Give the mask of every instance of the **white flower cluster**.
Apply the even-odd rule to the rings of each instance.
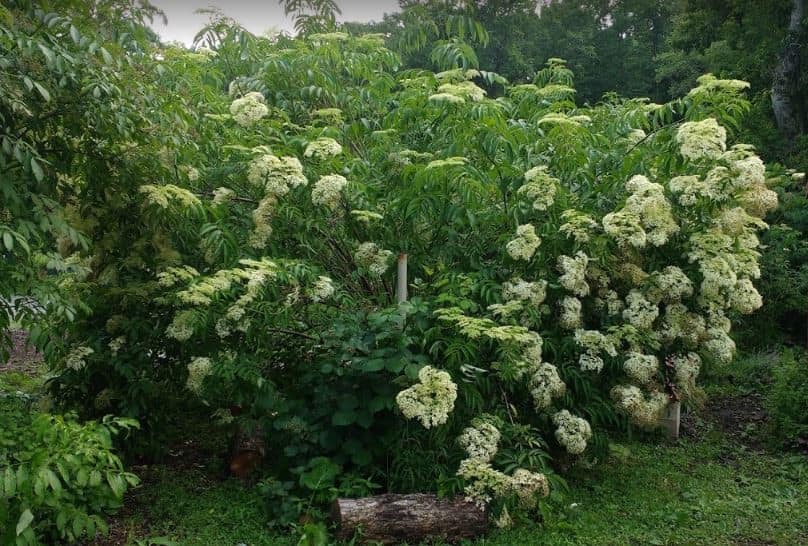
[[[659,362],[656,356],[652,355],[647,355],[636,352],[629,352],[623,366],[624,370],[629,377],[640,384],[647,384],[651,382],[656,375],[659,369]]]
[[[481,422],[476,426],[466,428],[458,438],[458,444],[465,450],[469,457],[489,462],[496,455],[501,435],[498,429],[490,423],[486,422]]]
[[[277,198],[272,194],[267,194],[259,203],[252,213],[252,218],[254,226],[249,238],[249,242],[250,246],[256,249],[264,249],[272,233],[271,223],[277,203]]]
[[[519,301],[528,302],[534,306],[538,306],[545,301],[546,295],[547,282],[542,280],[534,282],[529,282],[525,281],[520,278],[516,278],[511,281],[503,283],[502,295],[505,301]]]
[[[561,311],[559,317],[559,322],[561,327],[568,330],[573,330],[581,327],[582,323],[582,303],[578,298],[572,297],[564,297],[560,302]]]
[[[313,302],[321,302],[326,300],[332,296],[335,292],[335,288],[331,279],[326,276],[319,276],[317,280],[309,291],[309,296]]]
[[[325,206],[333,211],[339,204],[342,190],[347,184],[346,178],[338,174],[324,175],[313,185],[311,197],[313,204]]]
[[[554,415],[552,419],[557,428],[555,432],[556,440],[566,449],[568,453],[575,455],[583,453],[587,446],[587,441],[591,438],[592,434],[590,425],[585,419],[573,415],[567,410],[561,410]]]
[[[231,201],[235,195],[234,191],[228,188],[224,187],[217,187],[213,192],[213,203],[218,205],[225,204]]]
[[[650,329],[659,314],[659,307],[655,304],[647,300],[640,290],[631,290],[626,297],[627,306],[623,311],[623,318],[629,323],[639,329]]]
[[[265,104],[265,98],[260,92],[249,92],[243,97],[235,100],[231,103],[230,112],[234,120],[240,125],[244,127],[250,126],[267,115],[269,110]]]
[[[642,392],[639,387],[632,385],[618,386],[612,389],[611,395],[619,410],[628,415],[635,424],[644,427],[652,427],[657,426],[662,415],[668,403],[668,397],[665,393],[659,392],[652,392],[647,398]]]
[[[528,385],[535,406],[539,411],[548,408],[552,403],[553,399],[563,396],[566,391],[566,386],[559,376],[557,368],[551,364],[547,363],[530,366]]]
[[[558,257],[558,269],[562,274],[559,278],[560,284],[569,291],[578,296],[585,296],[589,294],[590,288],[586,281],[586,269],[589,262],[588,256],[584,253],[580,251],[573,257],[562,255]]]
[[[144,203],[155,205],[163,209],[167,209],[173,203],[185,209],[190,209],[199,207],[202,203],[195,194],[188,190],[172,184],[156,185],[147,184],[139,186],[139,192],[144,194]]]
[[[308,181],[303,172],[303,166],[296,157],[286,156],[280,158],[270,154],[261,154],[254,158],[248,167],[247,176],[249,182],[256,187],[263,187],[266,194],[280,197],[288,193],[289,189],[307,185]]]
[[[481,101],[485,98],[486,92],[471,81],[463,81],[456,83],[445,83],[439,86],[437,90],[437,94],[442,95],[449,95],[463,100],[464,102],[467,99],[473,102],[477,102]],[[435,96],[433,95],[430,100]]]
[[[559,231],[572,238],[579,243],[585,243],[589,241],[592,234],[600,225],[590,216],[582,212],[572,209],[568,209],[562,213],[561,218],[565,223],[560,226]]]
[[[516,237],[506,244],[506,252],[515,260],[522,260],[529,261],[533,256],[536,250],[541,245],[541,240],[537,234],[532,224],[524,224],[517,227]]]
[[[667,266],[663,270],[652,275],[652,286],[650,287],[647,295],[650,301],[657,303],[661,301],[668,303],[673,303],[693,295],[693,283],[685,273],[677,266]]]
[[[180,282],[186,282],[200,275],[199,272],[194,268],[188,265],[180,267],[169,267],[164,271],[157,274],[157,281],[160,286],[166,288],[172,287]]]
[[[172,321],[166,329],[165,332],[167,336],[181,342],[187,341],[194,333],[193,325],[194,313],[187,310],[177,313]]]
[[[319,137],[316,140],[309,142],[305,149],[304,154],[305,157],[311,157],[319,159],[324,159],[341,154],[342,152],[342,147],[335,139],[328,137]]]
[[[584,353],[579,358],[579,364],[582,370],[600,372],[604,366],[604,362],[600,355],[604,353],[612,357],[617,356],[617,351],[613,341],[599,331],[595,330],[589,330],[577,329],[574,334],[574,338],[577,344],[584,349]]]
[[[125,345],[127,340],[125,336],[118,336],[109,342],[108,346],[112,355],[117,355],[121,348]]]
[[[404,416],[408,419],[417,418],[425,428],[431,428],[445,423],[454,407],[454,403],[457,397],[457,387],[447,372],[435,369],[430,366],[426,366],[419,371],[419,382],[397,394],[396,401]]]
[[[676,384],[683,394],[690,395],[695,389],[695,382],[699,373],[701,365],[701,359],[698,354],[692,352],[685,355],[675,355],[671,360],[673,365]]]
[[[550,175],[546,166],[536,166],[527,171],[524,175],[526,183],[518,189],[517,193],[522,196],[533,202],[533,209],[541,211],[547,210],[553,204],[557,190],[559,180]]]
[[[198,395],[200,395],[202,391],[203,383],[206,377],[209,376],[212,370],[212,363],[209,357],[196,357],[187,366],[188,372],[188,376],[186,384],[186,388]]]
[[[678,232],[679,228],[673,217],[671,206],[664,194],[664,187],[659,184],[650,182],[647,178],[641,175],[635,175],[626,184],[626,188],[630,193],[623,208],[618,211],[606,215],[603,219],[603,225],[605,232],[615,239],[620,245],[630,245],[640,249],[649,243],[655,246],[662,246],[669,240],[670,236]]]
[[[77,371],[83,369],[86,365],[86,358],[95,352],[92,348],[84,346],[79,346],[72,349],[65,358],[65,366],[70,369]]]
[[[676,136],[676,141],[680,146],[680,152],[685,158],[696,160],[704,158],[713,159],[720,157],[726,149],[726,130],[712,117],[701,121],[683,123],[678,130]]]
[[[372,274],[376,276],[381,276],[387,270],[389,261],[393,254],[391,251],[382,249],[381,250],[377,244],[370,242],[361,243],[354,256],[354,258],[357,264],[367,269]]]
[[[518,468],[510,476],[492,467],[491,461],[497,452],[500,434],[496,427],[482,419],[477,419],[473,427],[466,428],[458,439],[461,446],[466,450],[468,457],[461,462],[457,474],[465,480],[467,484],[465,488],[466,500],[475,502],[482,508],[495,497],[515,496],[523,506],[530,507],[536,500],[538,496],[547,496],[549,492],[549,485],[545,475]]]

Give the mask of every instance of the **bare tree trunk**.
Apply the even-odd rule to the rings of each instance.
[[[474,503],[458,499],[451,500],[439,499],[434,494],[388,494],[378,496],[355,499],[338,499],[333,503],[331,517],[338,526],[337,537],[349,541],[358,530],[363,542],[375,541],[385,544],[395,544],[403,542],[418,543],[429,538],[433,539],[437,538],[450,542],[473,538],[485,533],[488,528],[488,517],[486,511]]]
[[[784,46],[778,57],[778,61],[773,74],[772,91],[772,104],[778,128],[783,135],[791,139],[802,133],[805,129],[797,97],[797,90],[800,74],[800,32],[801,22],[805,14],[805,0],[792,0],[792,9]]]

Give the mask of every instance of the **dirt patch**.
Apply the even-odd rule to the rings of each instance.
[[[722,432],[730,442],[755,453],[761,453],[765,451],[761,438],[768,421],[768,416],[763,405],[763,396],[757,393],[727,396],[711,399],[701,411],[691,412],[683,416],[681,426],[683,436],[696,438],[700,438],[708,430],[716,428]]]
[[[42,354],[33,347],[28,344],[28,333],[22,330],[10,330],[9,333],[11,339],[12,345],[9,357],[6,362],[0,362],[0,373],[5,372],[18,372],[33,376],[38,374],[43,360]]]

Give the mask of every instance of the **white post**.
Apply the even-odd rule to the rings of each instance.
[[[408,287],[407,280],[407,253],[400,253],[398,257],[397,266],[396,301],[400,303],[407,301],[408,297],[407,288]]]
[[[678,439],[679,437],[680,420],[681,404],[678,400],[674,402],[670,402],[666,408],[664,416],[661,420],[661,424],[666,428],[668,439]]]

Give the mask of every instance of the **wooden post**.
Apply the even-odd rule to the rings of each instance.
[[[407,268],[407,253],[400,253],[398,257],[397,266],[396,297],[397,304],[407,301],[408,297]]]
[[[673,440],[679,438],[681,403],[678,401],[674,401],[669,403],[661,420],[661,424],[665,427],[668,438]]]

